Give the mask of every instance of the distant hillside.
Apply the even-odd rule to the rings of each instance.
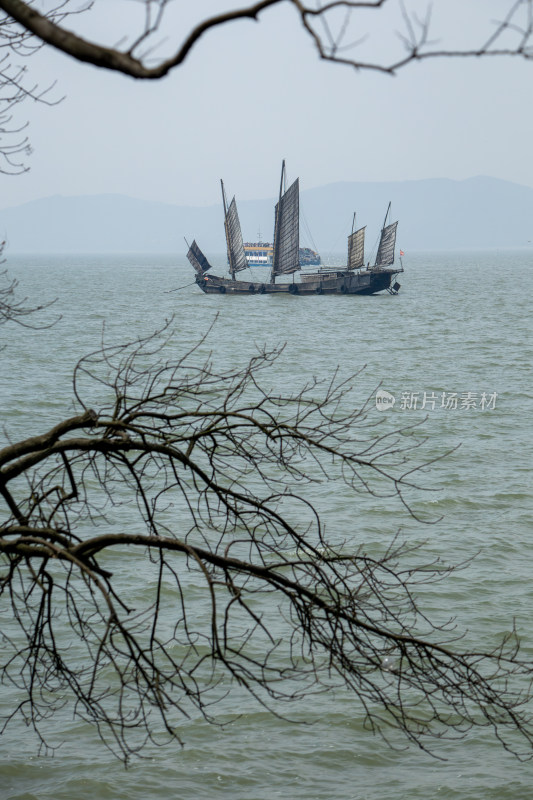
[[[533,188],[487,177],[480,177],[461,181],[443,179],[382,183],[336,183],[304,191],[301,195],[301,244],[315,247],[323,254],[344,250],[354,211],[357,211],[357,225],[367,225],[367,250],[370,251],[379,234],[388,202],[392,200],[392,219],[399,219],[398,244],[405,250],[412,250],[527,247],[533,240]],[[35,201],[0,212],[0,232],[8,238],[10,253],[63,253],[174,252],[182,254],[186,249],[184,237],[191,241],[194,237],[206,252],[222,252],[225,248],[221,206],[187,207],[135,199],[119,195],[70,197],[56,196]],[[264,242],[272,239],[275,198],[241,202],[237,198],[243,235],[246,240],[256,240],[260,229]]]

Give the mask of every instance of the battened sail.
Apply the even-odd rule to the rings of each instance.
[[[300,269],[299,256],[299,179],[297,179],[283,195],[276,206],[274,244],[273,255],[272,276],[292,273]]]
[[[364,249],[365,227],[364,227],[351,234],[348,238],[348,260],[347,269],[350,270],[361,268],[364,264]]]
[[[385,267],[394,264],[394,255],[396,236],[396,231],[398,223],[397,221],[382,229],[375,265],[377,267]]]
[[[235,198],[234,196],[226,213],[225,224],[226,236],[230,269],[232,273],[246,269],[248,265],[244,249],[243,240]]]
[[[201,275],[208,270],[211,269],[211,265],[198,246],[194,239],[188,250],[187,257],[189,261],[197,273],[197,274]]]

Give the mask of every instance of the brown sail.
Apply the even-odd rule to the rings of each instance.
[[[278,275],[287,274],[300,270],[299,249],[299,179],[296,180],[283,195],[282,194],[276,207],[272,273],[272,280]],[[282,183],[285,169],[283,161],[282,174]]]
[[[198,246],[194,239],[188,250],[187,257],[189,261],[199,276],[208,270],[211,269],[211,265]]]
[[[363,227],[351,234],[348,238],[348,258],[347,269],[352,270],[360,268],[364,266],[364,251],[365,227]]]
[[[392,265],[394,262],[394,255],[396,236],[396,231],[398,223],[397,221],[382,229],[375,265],[377,267],[386,267]]]
[[[234,196],[225,215],[225,225],[229,264],[232,273],[246,269],[248,265],[245,253],[240,223],[235,198]]]

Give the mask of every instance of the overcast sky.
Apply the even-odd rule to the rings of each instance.
[[[533,186],[533,104],[533,63],[510,59],[442,60],[407,66],[396,78],[321,62],[289,6],[264,12],[259,23],[240,21],[210,33],[195,47],[185,65],[161,82],[142,83],[78,63],[49,49],[27,60],[28,69],[41,87],[58,78],[53,97],[67,96],[59,105],[22,104],[17,111],[18,120],[28,119],[33,154],[28,161],[30,173],[15,177],[1,175],[1,209],[46,196],[115,193],[185,205],[207,205],[219,202],[219,177],[223,177],[231,194],[242,200],[276,196],[282,157],[287,160],[289,180],[299,175],[302,189],[339,181],[385,181],[445,177],[456,179],[487,175]],[[438,0],[434,2],[433,38],[454,36],[477,47],[483,37],[479,25],[487,26],[508,3],[501,0]],[[76,29],[109,42],[116,41],[133,0],[98,0],[97,9],[75,19]],[[222,0],[176,2],[178,17],[170,19],[160,51],[164,53],[183,38],[186,26],[207,11],[226,7]],[[361,52],[392,53],[394,24],[373,14],[378,21]]]

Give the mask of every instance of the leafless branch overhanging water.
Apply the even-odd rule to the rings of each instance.
[[[26,698],[7,717],[21,713],[46,745],[48,717],[68,702],[76,714],[94,724],[109,748],[126,761],[149,741],[180,740],[182,721],[197,714],[217,723],[216,709],[235,684],[279,716],[290,716],[293,703],[318,691],[352,692],[369,729],[390,740],[392,729],[429,752],[437,739],[464,736],[472,726],[490,726],[507,748],[524,758],[531,754],[532,730],[527,712],[532,666],[522,658],[515,630],[485,653],[467,647],[468,638],[453,622],[432,621],[419,602],[420,589],[454,570],[388,532],[389,544],[378,547],[362,543],[357,514],[358,498],[374,497],[376,502],[405,501],[403,489],[414,487],[425,464],[422,436],[413,428],[392,430],[377,424],[368,405],[354,402],[354,380],[338,376],[283,393],[272,393],[270,374],[283,356],[281,348],[261,349],[243,368],[218,368],[204,341],[180,357],[167,359],[170,326],[144,340],[122,346],[107,346],[79,361],[74,374],[74,393],[79,411],[41,435],[6,445],[0,452],[0,493],[5,505],[0,537],[0,597],[3,642],[2,680]],[[325,484],[353,504],[353,523],[347,530],[327,529],[314,491]]]

